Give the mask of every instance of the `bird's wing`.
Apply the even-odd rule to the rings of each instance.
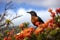
[[[44,22],[38,15],[38,18],[39,22],[45,23]]]

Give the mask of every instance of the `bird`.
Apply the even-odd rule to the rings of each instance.
[[[35,11],[29,11],[31,12],[26,12],[29,13],[31,16],[31,20],[32,24],[36,26],[36,24],[34,23],[39,22],[41,24],[45,22],[39,17]]]

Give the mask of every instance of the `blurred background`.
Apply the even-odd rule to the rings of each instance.
[[[9,9],[6,10],[6,14],[7,14],[4,19],[5,20],[6,19],[10,19],[10,20],[16,16],[17,13],[17,16],[22,15],[24,16],[22,16],[17,18],[12,21],[16,27],[16,25],[18,25],[23,22],[27,22],[31,23],[30,25],[34,26],[33,25],[31,22],[30,20],[31,16],[31,15],[25,12],[30,11],[32,10],[36,12],[39,17],[41,17],[44,22],[46,22],[50,17],[51,19],[50,14],[48,11],[48,8],[52,8],[55,9],[59,7],[60,7],[60,3],[59,5],[60,1],[60,0],[0,0],[0,15],[4,13],[5,12],[5,8],[6,4],[10,3],[9,2],[11,3],[6,7],[8,8],[9,6]]]

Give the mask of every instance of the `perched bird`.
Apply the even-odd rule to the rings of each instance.
[[[36,26],[37,21],[39,25],[39,22],[41,24],[45,22],[38,16],[37,17],[37,13],[34,11],[29,11],[31,12],[26,12],[30,14],[31,14],[31,22],[34,23],[32,24]]]

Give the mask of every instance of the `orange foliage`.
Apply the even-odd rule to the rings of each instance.
[[[27,28],[23,30],[23,33],[24,37],[30,37],[32,32],[34,31],[34,28],[32,27],[28,28]]]
[[[6,38],[5,36],[3,40],[7,40],[7,36]]]
[[[36,22],[35,24],[38,28],[38,25],[40,25],[40,22]]]
[[[55,12],[51,12],[51,16],[50,14],[51,17],[55,17]]]
[[[58,13],[60,13],[60,8],[57,8],[56,11]]]
[[[12,40],[12,39],[9,35],[8,37],[4,37],[4,39],[2,40]]]
[[[11,40],[13,39],[9,36],[7,40]]]
[[[35,30],[34,29],[33,27],[28,27],[30,28],[26,28],[23,30],[21,32],[18,37],[18,35],[17,34],[16,39],[20,38],[21,39],[22,39],[26,37],[31,37],[31,33]]]
[[[20,28],[23,28],[24,26],[23,22],[22,24],[19,25]]]
[[[48,12],[52,12],[52,11],[51,7],[49,10],[48,8]]]
[[[39,28],[39,26],[34,32],[35,35],[37,35],[43,31],[43,28]]]

